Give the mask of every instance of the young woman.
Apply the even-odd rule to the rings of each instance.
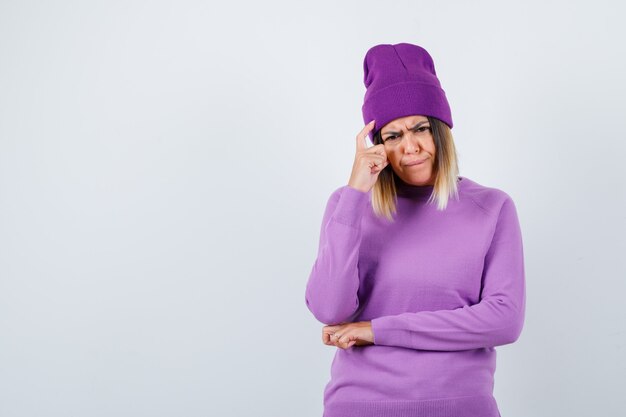
[[[452,122],[448,102],[437,78],[432,59],[424,47],[403,43],[394,45],[377,45],[368,50],[364,62],[366,92],[363,107],[364,127],[356,138],[356,153],[349,183],[336,189],[329,198],[322,222],[317,256],[306,286],[305,303],[316,319],[327,325],[322,330],[322,343],[338,347],[331,368],[331,378],[324,390],[324,417],[497,417],[501,416],[493,393],[497,346],[514,343],[522,333],[525,311],[525,281],[522,236],[514,202],[507,193],[458,175],[457,157],[451,132]],[[368,134],[374,145],[367,148],[364,141]]]

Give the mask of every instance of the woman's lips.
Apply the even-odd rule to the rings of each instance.
[[[422,164],[427,159],[423,159],[421,160],[417,160],[404,164],[407,166],[412,166]]]

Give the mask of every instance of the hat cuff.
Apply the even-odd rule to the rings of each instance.
[[[435,85],[409,81],[393,84],[382,89],[376,91],[371,94],[367,96],[362,107],[362,111],[365,124],[375,119],[375,127],[369,134],[372,143],[375,134],[388,123],[398,118],[414,115],[421,115],[434,117],[443,121],[452,129],[453,124],[449,105],[443,89]]]

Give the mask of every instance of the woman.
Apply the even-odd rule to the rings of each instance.
[[[356,153],[349,182],[331,194],[323,217],[317,257],[306,286],[305,305],[324,326],[322,333],[323,344],[338,347],[331,368],[331,378],[324,390],[324,417],[499,417],[500,413],[493,392],[496,363],[495,347],[516,342],[523,328],[525,309],[525,279],[521,231],[513,199],[504,191],[482,185],[459,175],[449,106],[428,51],[414,44],[376,45],[367,52],[364,62],[366,92],[363,107],[364,122],[370,121],[357,136]],[[369,134],[374,146],[367,148],[364,141]]]

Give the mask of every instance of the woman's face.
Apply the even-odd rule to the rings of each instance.
[[[427,117],[420,115],[415,115],[395,119],[381,128],[381,135],[388,161],[397,175],[406,183],[414,185],[433,185],[435,176],[434,167],[436,149],[431,129]],[[412,164],[417,161],[424,161],[418,164]]]

